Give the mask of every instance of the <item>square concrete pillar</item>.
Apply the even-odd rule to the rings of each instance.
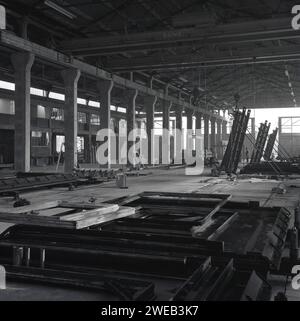
[[[16,53],[11,55],[11,60],[15,74],[15,133],[14,156],[15,170],[22,172],[30,172],[30,157],[31,135],[31,115],[30,96],[31,74],[31,70],[34,60],[34,55],[30,53]]]
[[[64,171],[67,173],[72,173],[73,169],[77,166],[77,145],[78,125],[77,114],[78,110],[77,105],[77,86],[80,75],[80,71],[77,69],[67,69],[62,71],[62,77],[64,81],[65,89],[65,103],[64,116],[65,138],[65,158]]]
[[[168,101],[164,101],[162,105],[163,105],[163,129],[165,129],[169,130],[170,128],[170,111],[172,107],[172,102]]]
[[[100,98],[100,128],[103,129],[108,129],[110,128],[111,116],[111,112],[110,108],[111,104],[111,92],[114,84],[112,80],[102,80],[97,82],[97,88],[99,92]]]
[[[127,164],[130,165],[134,165],[129,162],[129,160],[130,156],[134,158],[135,157],[135,153],[134,149],[132,155],[129,155],[129,151],[130,151],[132,146],[134,146],[135,142],[130,139],[130,134],[135,128],[136,108],[136,99],[138,95],[138,90],[128,90],[127,93],[127,107],[126,111],[127,127],[127,154],[128,160]]]
[[[209,150],[209,117],[208,115],[204,115],[204,148],[206,152]]]
[[[110,108],[111,104],[111,94],[114,84],[112,80],[99,80],[97,83],[97,88],[99,93],[100,107],[99,116],[100,114],[100,130],[108,130],[110,129],[111,119],[111,112]],[[104,141],[101,141],[97,142],[100,146],[105,143],[107,146],[108,151],[107,156],[107,167],[110,168],[111,166],[111,156],[112,158],[111,149],[111,139],[109,135],[108,137],[106,137]]]
[[[216,148],[217,150],[216,141],[216,120],[213,116],[211,119],[211,150],[213,154],[213,156],[217,157],[216,156]]]
[[[202,122],[201,124],[202,118],[202,113],[198,112],[196,114],[195,112],[196,120],[196,129],[199,129],[200,130],[202,126]]]
[[[154,147],[154,137],[152,137],[152,131],[154,128],[154,122],[155,106],[157,101],[157,97],[155,96],[147,96],[144,98],[144,102],[146,113],[146,128],[148,140],[148,164],[151,165],[153,164],[152,157],[152,151]],[[154,132],[153,130],[153,134],[154,136]]]
[[[175,117],[176,119],[175,124],[175,128],[181,130],[182,130],[182,117],[183,107],[177,107],[175,111]]]
[[[84,148],[85,162],[90,163],[91,161],[91,145],[92,147],[91,140],[91,115],[88,111],[86,114],[86,129],[88,132],[88,134],[84,136]]]
[[[216,141],[216,155],[218,160],[222,159],[223,155],[222,150],[222,140],[221,129],[222,121],[218,119],[216,122],[217,122],[217,126]]]
[[[182,152],[183,148],[182,135],[182,119],[183,107],[179,106],[177,106],[177,107],[175,110],[175,116],[176,120],[175,121],[175,140],[174,159],[176,164],[182,164]]]
[[[194,110],[190,109],[186,109],[185,112],[187,120],[187,132],[185,133],[185,137],[186,143],[185,152],[188,153],[190,153],[190,156],[192,156],[193,144],[193,120]],[[189,154],[185,154],[187,155]]]
[[[162,128],[163,126],[162,141],[162,156],[161,160],[164,165],[170,164],[170,147],[171,149],[170,142],[170,111],[172,107],[172,103],[173,102],[164,100],[162,106],[163,104],[163,121]]]
[[[187,119],[187,129],[193,129],[193,119],[194,111],[189,109],[190,110],[187,110],[185,111]]]
[[[222,124],[222,140],[227,140],[227,121],[224,121],[223,119]]]

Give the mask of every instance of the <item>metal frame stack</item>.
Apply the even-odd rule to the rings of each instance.
[[[236,173],[242,150],[242,148],[247,129],[251,111],[243,108],[242,112],[241,110],[236,110],[234,114],[234,119],[231,132],[226,150],[221,165],[221,169],[228,173]]]
[[[271,160],[272,151],[273,151],[277,135],[278,131],[278,129],[277,127],[274,131],[273,129],[273,133],[269,135],[268,141],[266,147],[264,154],[264,160],[269,161]]]
[[[263,155],[264,151],[264,149],[268,135],[268,134],[270,127],[271,124],[266,121],[264,122],[266,123],[261,123],[259,130],[258,135],[256,139],[254,149],[251,157],[250,164],[257,163],[259,163]]]
[[[269,300],[269,292],[266,298],[259,295],[270,289],[264,280],[270,272],[282,272],[279,269],[292,216],[288,210],[278,207],[260,207],[257,202],[235,202],[230,200],[229,194],[170,193],[162,192],[145,192],[113,200],[109,204],[136,209],[135,216],[122,217],[85,229],[69,229],[58,227],[23,225],[18,224],[10,227],[0,235],[0,264],[5,267],[9,281],[18,281],[66,287],[78,287],[98,291],[100,295],[113,295],[114,299],[129,300],[206,300]],[[262,227],[257,232],[257,225]],[[263,233],[267,229],[269,233]]]

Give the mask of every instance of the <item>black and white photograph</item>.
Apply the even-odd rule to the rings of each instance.
[[[0,0],[0,309],[8,305],[13,313],[34,303],[71,302],[74,309],[87,302],[93,302],[93,320],[114,317],[125,319],[160,317],[199,318],[203,306],[218,310],[211,302],[265,302],[300,301],[300,1],[277,0]]]

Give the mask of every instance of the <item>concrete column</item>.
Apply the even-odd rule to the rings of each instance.
[[[116,117],[114,120],[115,120],[114,125],[114,130],[116,138],[116,149],[115,158],[117,163],[120,164],[119,146],[119,133],[120,123],[120,119]]]
[[[92,146],[91,137],[92,133],[91,132],[91,113],[87,112],[86,115],[87,127],[88,135],[85,136],[85,143],[84,141],[85,154],[86,162],[91,163],[91,150]]]
[[[222,124],[222,140],[227,140],[227,121],[224,121],[223,119]]]
[[[97,83],[97,88],[99,93],[100,99],[100,110],[99,114],[100,118],[100,130],[103,129],[110,129],[111,117],[111,112],[110,108],[111,104],[111,94],[114,84],[112,80],[99,80]],[[110,168],[111,164],[111,146],[110,137],[107,137],[105,141],[101,142],[99,142],[100,146],[105,143],[107,143],[108,149],[108,156],[107,167]]]
[[[126,112],[127,126],[127,139],[129,138],[129,134],[134,128],[135,130],[135,121],[136,115],[135,117],[136,109],[136,98],[138,94],[138,90],[132,90],[132,89],[127,91],[127,108]],[[130,149],[135,143],[136,142],[130,141],[128,139],[127,148],[127,156]],[[128,166],[129,164],[129,159],[128,161]]]
[[[64,117],[65,139],[65,162],[64,169],[66,173],[72,173],[73,169],[77,166],[77,140],[78,128],[77,111],[77,86],[80,75],[80,71],[76,69],[67,69],[62,71],[62,77],[64,81],[65,89],[65,102]]]
[[[177,107],[177,109],[175,111],[176,122],[175,126],[177,126],[174,128],[181,130],[182,130],[182,116],[183,108],[181,107]]]
[[[211,119],[211,149],[213,153],[213,156],[217,157],[216,156],[216,120],[213,116]]]
[[[163,129],[168,129],[169,131],[170,125],[170,111],[172,107],[172,102],[168,101],[164,101],[163,106]]]
[[[204,147],[205,151],[209,151],[209,117],[208,115],[204,115]]]
[[[202,118],[202,114],[198,112],[195,114],[196,118],[196,129],[201,129],[202,125],[201,122]]]
[[[28,172],[30,171],[30,156],[31,134],[31,117],[30,94],[31,74],[31,70],[34,60],[34,55],[29,53],[16,53],[11,56],[12,64],[14,68],[15,76],[15,134],[14,155],[15,171]]]
[[[170,111],[172,107],[172,102],[168,101],[164,101],[163,106],[163,131],[161,144],[162,158],[162,164],[169,164],[170,160],[171,147],[170,142],[170,131],[169,133],[170,127]]]
[[[177,106],[177,108],[175,110],[175,134],[174,147],[175,145],[174,152],[174,159],[180,160],[180,165],[182,160],[182,155],[181,150],[179,150],[180,145],[181,146],[183,150],[183,146],[182,137],[181,135],[183,127],[182,124],[182,117],[183,107],[179,106]],[[176,132],[179,130],[180,130],[180,134]]]
[[[222,143],[221,128],[222,122],[221,120],[217,120],[217,126],[216,143],[217,148],[216,153],[216,155],[218,160],[222,159],[223,156],[222,151]]]
[[[154,122],[155,106],[157,101],[157,97],[155,96],[146,96],[144,99],[145,108],[146,112],[146,128],[148,140],[148,164],[151,165],[152,163],[152,148],[153,144],[152,135],[152,129],[154,129]]]
[[[114,84],[112,80],[100,80],[102,81],[98,81],[97,86],[98,92],[99,90],[100,100],[100,129],[110,129],[111,113],[110,109],[111,103],[111,92]]]
[[[203,114],[200,112],[195,112],[196,121],[195,122],[195,131],[196,137],[200,137],[198,136],[200,135],[202,131],[201,132],[202,124],[202,118]],[[198,147],[201,148],[199,147],[201,146],[197,146],[197,145],[199,141],[198,140],[199,138],[195,140],[195,144],[196,150],[197,152]],[[201,150],[203,149],[203,145],[202,143]],[[198,134],[197,132],[198,130]]]
[[[190,110],[186,110],[187,124],[187,129],[193,129],[193,119],[194,111],[189,109]]]
[[[190,130],[193,130],[193,118],[194,110],[188,109],[185,112],[187,120],[187,131],[185,134],[186,145],[185,148],[187,151],[191,151],[193,148],[193,137],[191,137],[190,132]]]

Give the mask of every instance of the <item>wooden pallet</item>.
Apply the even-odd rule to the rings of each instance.
[[[0,212],[0,221],[17,224],[34,225],[74,229],[80,229],[99,224],[132,215],[135,213],[135,209],[130,207],[120,207],[115,204],[106,204],[104,203],[95,205],[88,203],[74,203],[62,201],[55,201],[27,206],[19,208],[9,209],[4,212]]]

